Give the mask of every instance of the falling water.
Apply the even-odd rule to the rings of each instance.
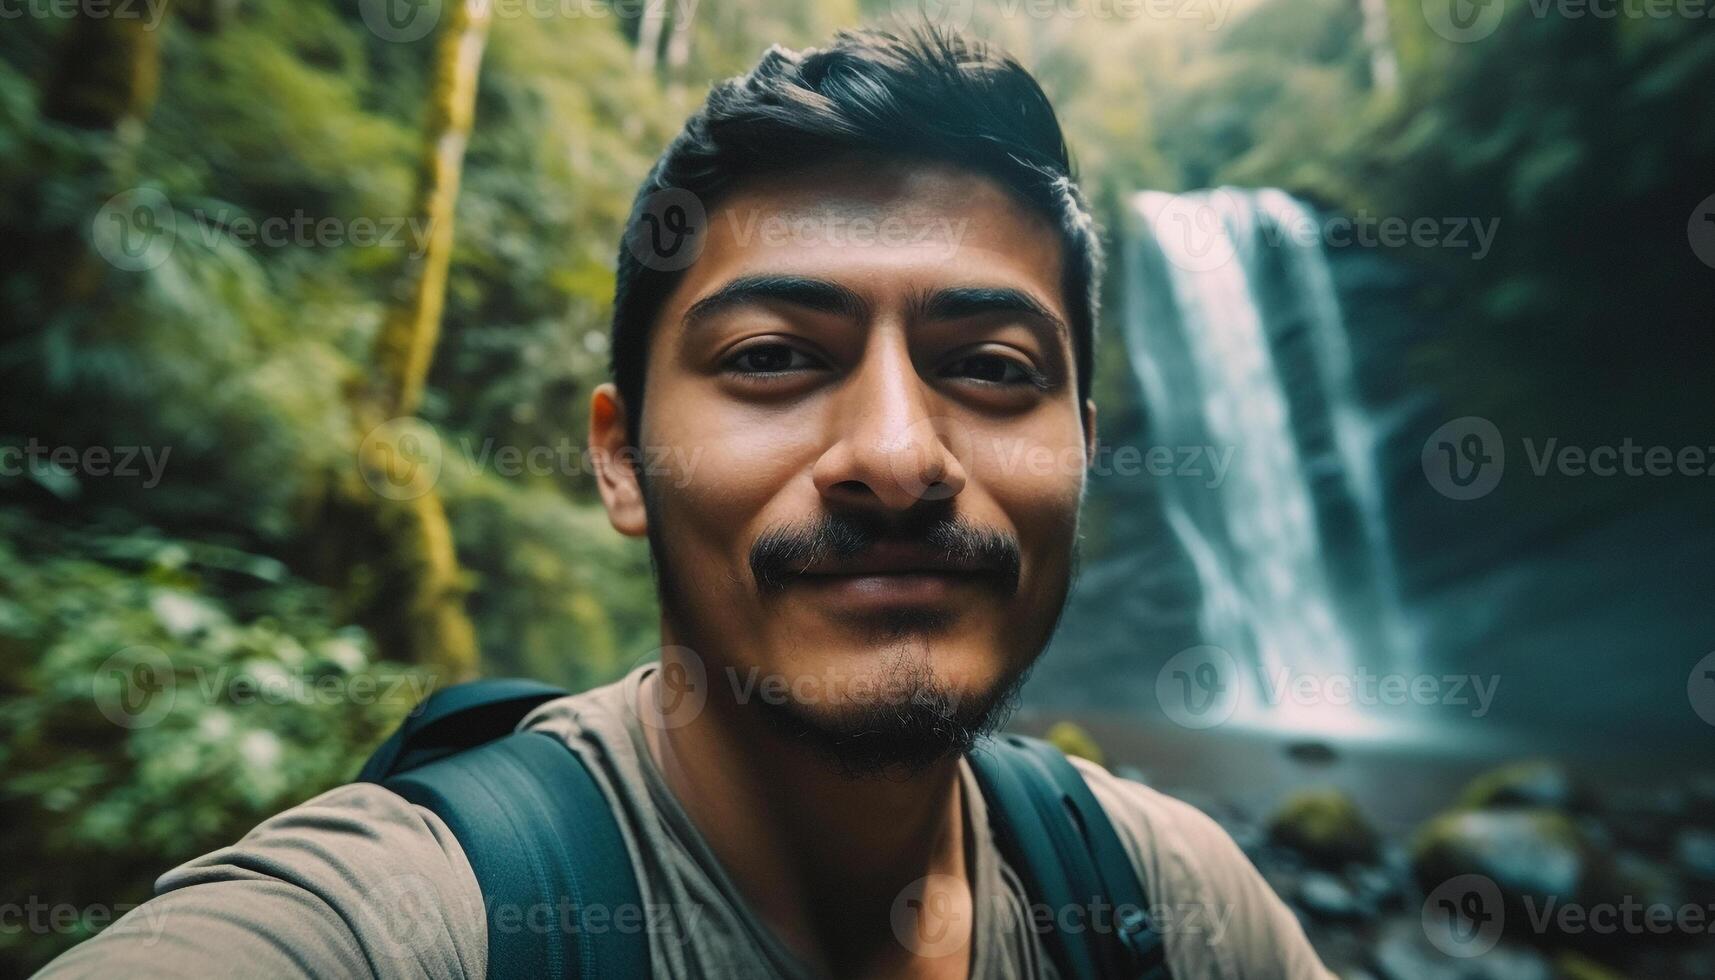
[[[1136,226],[1125,250],[1127,311],[1124,320],[1130,356],[1148,408],[1153,444],[1232,451],[1227,471],[1217,484],[1167,477],[1160,486],[1166,518],[1196,572],[1202,595],[1198,622],[1207,642],[1229,652],[1241,668],[1237,721],[1268,727],[1354,732],[1374,727],[1358,706],[1302,705],[1280,695],[1279,680],[1293,676],[1352,677],[1362,666],[1375,673],[1391,670],[1409,642],[1401,625],[1373,428],[1355,390],[1352,352],[1313,212],[1282,191],[1225,189],[1195,194],[1140,193],[1131,201]]]

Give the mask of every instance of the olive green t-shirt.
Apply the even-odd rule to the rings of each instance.
[[[455,837],[437,816],[373,784],[353,784],[333,790],[267,820],[235,844],[188,862],[159,878],[156,896],[48,966],[43,977],[275,977],[484,978],[489,925],[477,880]],[[611,685],[546,703],[521,723],[559,736],[586,760],[614,806],[640,885],[644,908],[518,921],[516,928],[645,929],[657,977],[813,978],[817,976],[756,915],[673,795],[646,748],[636,706],[639,684],[656,665],[649,662]],[[1329,978],[1294,918],[1227,834],[1199,810],[1082,760],[1075,760],[1113,821],[1147,889],[1175,977],[1259,980],[1266,978]],[[972,772],[961,764],[971,881],[971,978],[1054,977],[1035,926],[1043,919],[996,848]],[[919,955],[957,952],[912,934]]]

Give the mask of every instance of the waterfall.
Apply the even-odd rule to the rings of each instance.
[[[1375,727],[1357,705],[1301,704],[1280,694],[1279,679],[1308,674],[1321,679],[1391,671],[1409,643],[1402,621],[1376,455],[1376,432],[1357,394],[1349,337],[1322,245],[1318,217],[1283,191],[1222,189],[1192,194],[1141,193],[1132,197],[1124,259],[1124,327],[1131,364],[1141,387],[1153,445],[1232,451],[1225,476],[1214,484],[1165,476],[1159,488],[1166,519],[1193,567],[1202,592],[1198,626],[1207,642],[1228,652],[1240,669],[1236,723],[1347,734]]]

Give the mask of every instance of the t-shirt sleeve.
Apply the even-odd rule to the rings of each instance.
[[[1297,918],[1273,891],[1228,833],[1200,810],[1139,783],[1114,776],[1097,764],[1072,758],[1116,828],[1146,887],[1152,913],[1165,938],[1172,975],[1183,980],[1334,980],[1306,939]]]
[[[466,857],[449,829],[437,816],[376,785],[354,784],[335,789],[265,821],[234,845],[204,855],[166,873],[156,883],[156,897],[137,906],[100,934],[56,959],[38,976],[56,979],[83,977],[379,977],[482,978],[486,969],[487,933],[480,889]]]

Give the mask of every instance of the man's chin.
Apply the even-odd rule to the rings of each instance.
[[[754,703],[777,734],[823,758],[834,771],[849,778],[915,775],[944,760],[966,754],[979,739],[1002,726],[1016,706],[1029,668],[1012,673],[986,688],[972,691],[937,678],[927,663],[893,659],[874,677],[825,698],[760,699]]]

